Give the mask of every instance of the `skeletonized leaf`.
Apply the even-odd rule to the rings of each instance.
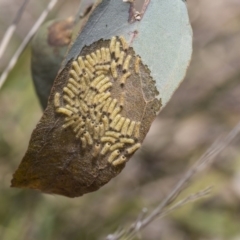
[[[65,60],[62,70],[54,82],[47,108],[32,135],[28,150],[12,181],[12,186],[37,189],[49,193],[54,193],[74,197],[96,190],[117,175],[123,168],[125,164],[140,146],[161,106],[161,100],[165,104],[184,76],[191,54],[191,33],[185,4],[179,0],[152,0],[142,14],[135,12],[130,4],[113,0],[103,0],[95,9],[81,33],[72,46]],[[141,17],[141,21],[135,21],[134,16]]]

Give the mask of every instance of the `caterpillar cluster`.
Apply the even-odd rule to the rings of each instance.
[[[80,141],[82,149],[90,149],[94,158],[107,156],[108,162],[114,166],[125,163],[130,155],[134,153],[141,145],[138,141],[140,132],[141,123],[122,116],[121,113],[124,107],[125,99],[124,86],[129,79],[132,73],[129,68],[131,61],[133,61],[134,70],[135,74],[139,74],[140,70],[139,65],[141,61],[139,57],[128,54],[128,45],[124,37],[112,37],[107,47],[102,47],[84,56],[79,56],[76,60],[72,62],[71,70],[69,72],[69,78],[66,85],[61,92],[55,93],[54,100],[55,112],[64,116],[64,123],[62,126],[64,129],[71,128],[75,135]],[[115,83],[119,83],[122,89],[119,99],[113,98],[111,93],[111,89]]]

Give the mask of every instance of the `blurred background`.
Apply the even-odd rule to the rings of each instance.
[[[154,123],[141,149],[127,165],[123,172],[100,190],[75,199],[43,194],[29,190],[13,189],[9,188],[12,175],[18,166],[27,148],[31,133],[41,116],[42,111],[31,80],[30,67],[30,47],[25,50],[0,92],[0,240],[7,240],[86,240],[101,239],[121,227],[129,226],[136,218],[143,207],[152,210],[171,189],[184,171],[189,168],[216,138],[229,132],[240,121],[240,0],[188,0],[187,4],[193,31],[193,56],[185,79],[168,104],[161,112]],[[213,165],[193,182],[184,194],[194,193],[202,188],[214,185],[214,190],[211,196],[195,203],[191,203],[163,219],[155,221],[140,233],[143,240],[240,240],[240,153],[239,148],[240,138],[238,137],[217,159]],[[17,48],[49,1],[29,1],[12,41],[0,63],[0,73],[4,69]],[[22,2],[17,0],[0,0],[0,40],[12,21]],[[47,18],[67,17],[75,13],[79,4],[78,0],[65,1],[61,0]]]

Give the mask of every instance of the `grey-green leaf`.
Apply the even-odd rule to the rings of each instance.
[[[61,194],[70,197],[80,196],[89,192],[95,191],[119,174],[131,157],[140,147],[152,123],[161,107],[161,101],[165,105],[183,78],[191,56],[191,29],[189,25],[187,12],[185,4],[180,0],[160,0],[145,1],[148,5],[145,12],[137,12],[130,8],[130,3],[126,3],[120,0],[103,0],[96,8],[67,55],[63,68],[55,79],[50,95],[47,108],[32,135],[28,150],[12,180],[12,186],[37,189],[47,193]]]

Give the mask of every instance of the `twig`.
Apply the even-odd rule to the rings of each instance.
[[[177,202],[177,203],[170,207],[161,211],[157,217],[157,219],[163,218],[164,217],[168,215],[178,209],[191,202],[194,202],[199,200],[203,198],[208,196],[211,192],[212,191],[212,187],[209,187],[196,193],[194,193],[183,199]],[[134,231],[133,231],[126,236],[125,235],[124,240],[131,240],[140,230],[143,223],[143,222],[140,221],[135,224],[139,228],[135,228]]]
[[[177,209],[189,203],[190,202],[194,202],[200,199],[208,196],[212,191],[212,186],[210,186],[205,189],[193,194],[192,194],[185,198],[181,200],[172,206],[167,209],[163,211],[162,212],[159,216],[161,218],[167,215]]]
[[[58,1],[59,0],[51,0],[48,5],[47,7],[42,13],[32,28],[23,41],[11,59],[8,65],[4,71],[3,72],[0,78],[0,90],[3,85],[9,73],[15,65],[18,59],[22,52],[25,48],[27,44],[28,44],[30,40],[36,32],[40,26],[46,18],[49,12],[51,11]]]
[[[23,4],[21,6],[18,11],[16,16],[11,25],[10,25],[5,33],[3,38],[0,44],[0,61],[10,41],[12,36],[16,29],[17,25],[18,24],[25,9],[29,0],[24,0]]]
[[[174,201],[181,192],[185,189],[187,184],[198,172],[202,171],[205,167],[209,166],[218,154],[226,148],[235,137],[239,134],[240,130],[240,121],[229,134],[225,138],[221,139],[217,139],[210,147],[198,160],[187,172],[174,188],[160,204],[157,208],[156,208],[141,222],[141,226],[137,229],[132,228],[133,225],[126,230],[119,233],[109,235],[106,239],[109,240],[119,240],[123,236],[126,238],[130,236],[131,237],[135,236],[139,231],[144,228],[150,223],[162,214],[166,207]]]

